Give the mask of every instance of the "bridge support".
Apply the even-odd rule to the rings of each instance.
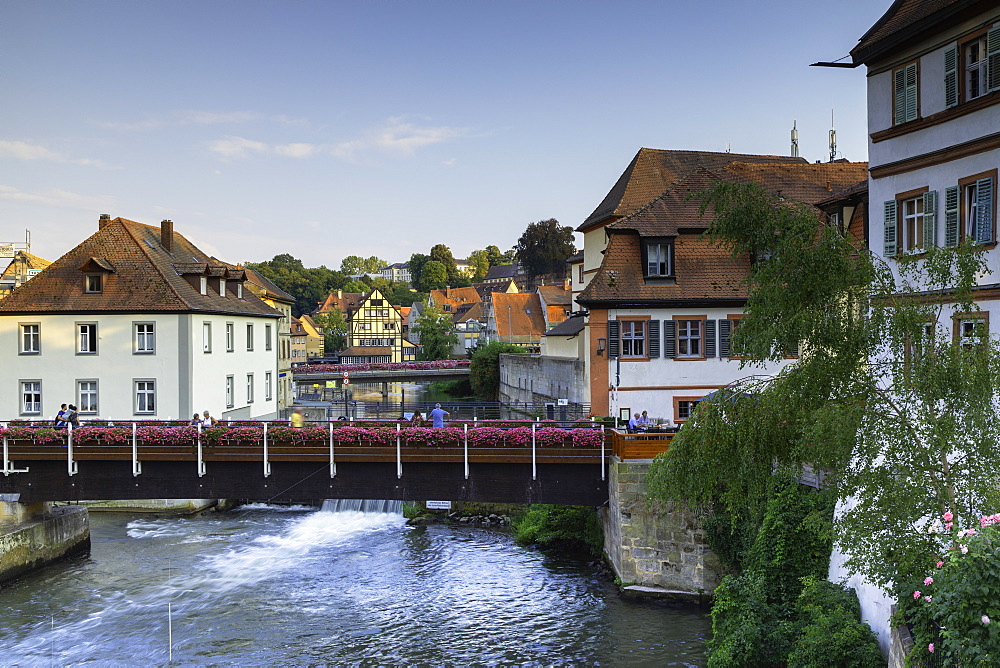
[[[652,460],[621,460],[615,456],[610,466],[608,483],[609,503],[602,511],[606,555],[620,580],[635,587],[626,587],[642,594],[657,595],[699,602],[709,598],[721,579],[719,561],[705,543],[704,531],[691,513],[670,508],[658,508],[648,506],[646,478]]]
[[[20,503],[13,500],[0,500],[0,581],[4,581],[41,567],[74,553],[89,550],[90,542],[88,510],[80,506],[67,506],[55,507],[49,502]],[[16,495],[1,495],[8,498]]]

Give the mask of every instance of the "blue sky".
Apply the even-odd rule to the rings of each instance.
[[[53,260],[95,232],[100,212],[156,225],[165,218],[203,249],[229,261],[261,261],[287,251],[311,266],[338,267],[344,255],[374,255],[396,262],[443,242],[459,257],[490,244],[509,249],[530,222],[551,218],[575,227],[597,206],[640,147],[787,155],[793,119],[799,130],[802,156],[825,161],[832,109],[842,158],[866,160],[864,71],[807,67],[809,63],[843,57],[889,6],[890,0],[827,2],[340,2],[0,2],[0,81],[3,99],[0,133],[0,242],[24,240],[24,229],[31,230],[32,252]]]

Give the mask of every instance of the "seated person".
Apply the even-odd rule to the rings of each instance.
[[[636,432],[640,430],[640,413],[635,413],[632,419],[629,420],[628,425],[628,432]]]
[[[643,411],[639,419],[639,423],[641,427],[647,428],[652,426],[652,420],[648,415],[647,411]]]

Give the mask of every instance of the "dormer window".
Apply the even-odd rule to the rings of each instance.
[[[237,291],[236,289],[238,299],[242,299],[243,297],[243,284],[241,283],[237,283]]]
[[[673,248],[674,244],[672,240],[651,240],[644,243],[645,267],[645,274],[647,278],[666,278],[674,276],[674,257]]]
[[[200,276],[200,293],[203,295],[207,295],[208,289],[208,280],[206,276]]]
[[[224,297],[226,292],[226,278],[219,278],[219,295]]]
[[[103,274],[87,274],[85,277],[85,293],[103,293]]]

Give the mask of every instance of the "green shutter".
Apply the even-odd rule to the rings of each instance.
[[[979,179],[976,183],[976,194],[977,200],[976,241],[980,243],[990,243],[994,240],[993,231],[992,209],[993,207],[993,180],[990,176],[989,178]]]
[[[607,345],[608,357],[611,358],[620,356],[620,322],[616,320],[609,320],[607,324],[607,334],[608,340]]]
[[[923,194],[923,229],[924,243],[923,248],[928,250],[937,245],[936,236],[936,191],[929,191]]]
[[[917,119],[918,76],[917,63],[912,63],[904,67],[900,68],[894,72],[894,90],[895,94],[894,113],[894,124],[900,124]]]
[[[676,357],[676,322],[672,320],[663,320],[663,354],[664,358],[672,358]]]
[[[730,358],[730,344],[732,328],[732,319],[719,319],[719,356],[722,358]]]
[[[900,68],[893,73],[894,79],[894,125],[898,125],[904,123],[906,119],[905,114],[906,87],[905,80],[906,75],[905,68]]]
[[[660,321],[655,319],[648,322],[648,333],[649,337],[648,342],[648,358],[658,358],[660,355]]]
[[[958,245],[959,235],[959,188],[956,186],[952,186],[945,189],[944,243],[945,247],[954,247]]]
[[[892,257],[896,255],[897,251],[897,203],[894,199],[884,202],[884,257]]]
[[[944,77],[945,99],[946,109],[957,105],[959,101],[958,72],[958,47],[954,46],[945,50],[944,55],[944,63],[945,73]]]
[[[1000,27],[995,27],[987,33],[987,84],[989,91],[1000,90]]]

